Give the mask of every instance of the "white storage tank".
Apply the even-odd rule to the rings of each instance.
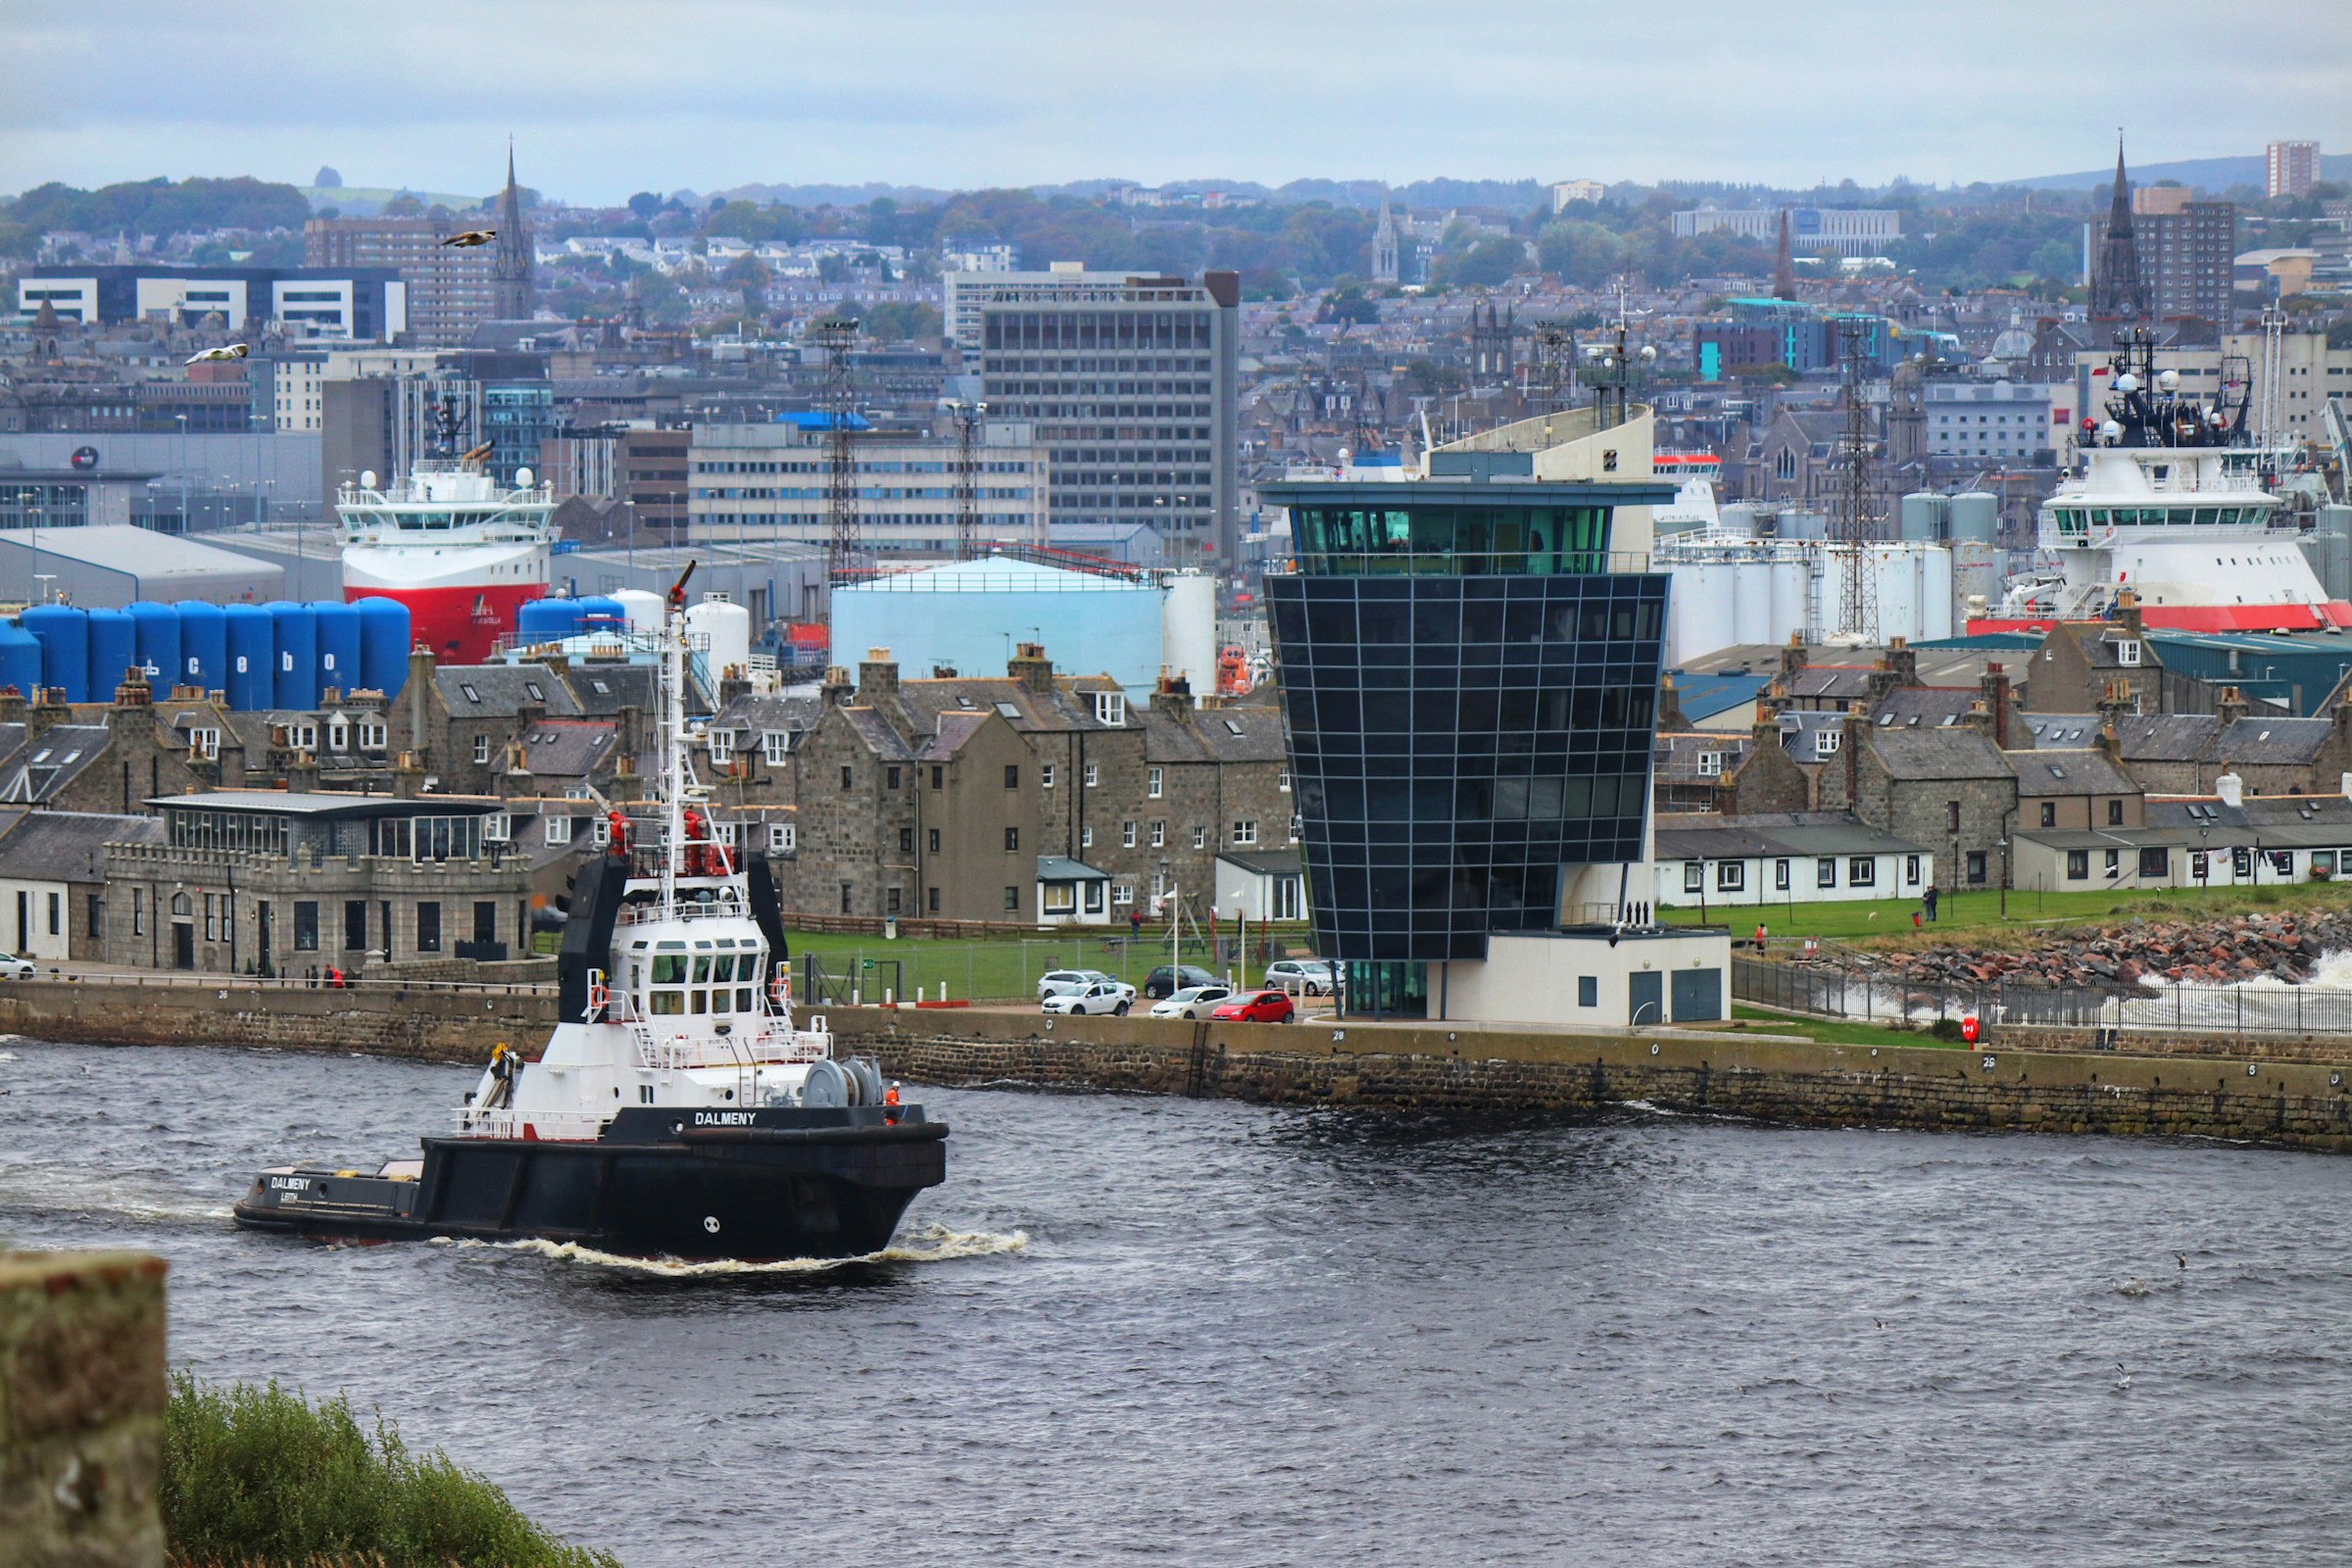
[[[1672,565],[1669,599],[1670,647],[1668,657],[1679,664],[1701,657],[1733,642],[1730,598],[1731,567],[1708,562]]]
[[[1164,674],[1187,678],[1196,696],[1213,690],[1217,679],[1215,601],[1214,578],[1197,570],[1185,570],[1165,578],[1161,612],[1161,655]]]
[[[688,608],[685,616],[691,646],[707,655],[707,668],[712,681],[729,677],[730,672],[748,672],[751,647],[752,622],[749,611],[714,594]]]
[[[1787,643],[1790,635],[1804,633],[1812,624],[1809,612],[1809,592],[1810,572],[1802,559],[1775,560],[1770,569],[1769,590],[1771,635],[1758,640],[1781,646]]]
[[[658,632],[662,625],[663,611],[663,597],[658,593],[635,589],[622,589],[607,596],[620,604],[627,618],[628,629],[633,632]]]

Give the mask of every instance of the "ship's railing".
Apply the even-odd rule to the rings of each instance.
[[[749,919],[749,909],[739,901],[715,900],[706,904],[681,899],[665,910],[659,904],[624,906],[615,916],[616,927],[713,918]]]
[[[831,1036],[823,1031],[768,1027],[721,1036],[673,1033],[665,1036],[645,1022],[624,1024],[642,1068],[657,1070],[804,1064],[831,1056]]]
[[[525,1136],[526,1124],[529,1136],[548,1141],[595,1141],[600,1135],[607,1119],[599,1113],[559,1111],[520,1111],[461,1106],[456,1114],[456,1129],[461,1136],[490,1139],[514,1139]]]

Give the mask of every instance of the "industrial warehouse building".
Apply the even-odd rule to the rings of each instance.
[[[1003,669],[1020,642],[1051,643],[1057,665],[1084,674],[1107,674],[1139,702],[1153,692],[1162,676],[1189,680],[1194,691],[1207,693],[1215,689],[1214,579],[1199,572],[1153,573],[1124,569],[1076,569],[1002,555],[878,577],[869,582],[835,587],[831,598],[834,662],[845,665],[870,649],[886,649],[900,667],[912,671],[975,674]]]
[[[280,597],[285,573],[275,565],[189,539],[122,523],[70,528],[0,532],[0,592],[30,605],[58,599],[85,608],[120,609],[138,601],[172,602],[195,599],[220,604],[267,602]]]

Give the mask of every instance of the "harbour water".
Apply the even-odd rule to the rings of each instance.
[[[537,1250],[449,1245],[337,1249],[235,1233],[226,1209],[256,1167],[291,1156],[361,1163],[409,1152],[474,1077],[452,1067],[259,1053],[70,1049],[6,1039],[0,1062],[0,1237],[24,1246],[135,1246],[172,1259],[172,1358],[211,1378],[279,1378],[316,1396],[341,1391],[499,1482],[534,1518],[633,1564],[1154,1561],[1212,1564],[1868,1564],[2311,1562],[2352,1559],[2352,1511],[2340,1483],[2352,1450],[2352,1234],[2337,1218],[2350,1167],[2333,1158],[2204,1144],[1784,1130],[1625,1111],[1603,1121],[1400,1119],[1173,1100],[990,1091],[920,1096],[956,1127],[949,1185],[919,1198],[892,1260],[825,1268],[657,1272]]]

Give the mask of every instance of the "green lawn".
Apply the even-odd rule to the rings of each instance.
[[[1708,907],[1704,922],[1729,926],[1735,937],[1747,938],[1761,921],[1777,948],[1781,939],[1811,937],[1848,943],[1882,937],[1949,942],[2005,927],[2027,933],[2037,928],[2097,923],[2138,915],[2148,918],[2215,918],[2258,908],[2352,907],[2352,884],[2320,883],[2278,887],[2045,893],[2014,889],[2007,894],[2005,917],[1998,890],[1973,889],[1940,898],[1937,920],[1921,925],[1919,939],[1913,939],[1912,915],[1922,906],[1914,900]],[[1675,924],[1702,923],[1698,908],[1661,909],[1661,918]]]
[[[1151,969],[1173,961],[1164,932],[1154,941],[1150,931],[1131,945],[1126,933],[1093,929],[1062,934],[974,941],[886,940],[872,936],[787,932],[797,991],[804,984],[804,955],[813,955],[828,977],[856,985],[863,1001],[937,999],[944,983],[948,998],[979,1002],[1035,1000],[1037,979],[1049,970],[1067,967],[1099,969],[1141,989]],[[1201,943],[1186,941],[1180,960],[1223,975],[1229,965],[1214,960]],[[1260,974],[1259,945],[1253,930],[1249,969],[1251,979]],[[1295,932],[1287,938],[1293,949],[1303,944]]]

